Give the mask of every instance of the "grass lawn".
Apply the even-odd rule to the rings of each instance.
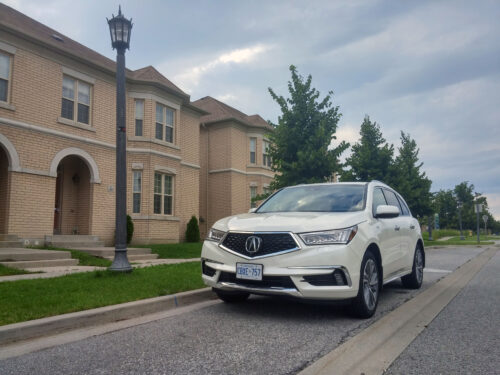
[[[186,243],[164,244],[156,244],[141,246],[144,247],[151,248],[153,253],[159,254],[159,258],[172,259],[180,259],[199,258],[201,255],[202,242],[197,243]]]
[[[113,263],[110,260],[98,257],[93,256],[87,253],[81,251],[69,249],[59,248],[48,246],[44,247],[34,247],[37,249],[50,250],[65,251],[69,251],[71,254],[71,258],[79,260],[78,266],[89,266],[104,267],[108,267]]]
[[[61,314],[165,295],[202,288],[204,286],[201,276],[200,262],[190,262],[173,265],[161,265],[135,269],[130,273],[114,273],[110,271],[98,271],[68,275],[56,278],[12,281],[0,283],[0,325],[4,325]]]
[[[9,267],[0,264],[0,276],[9,276],[14,275],[27,274],[32,273],[27,271]]]

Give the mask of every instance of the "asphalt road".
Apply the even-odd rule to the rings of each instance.
[[[423,375],[428,374],[500,374],[500,284],[499,280],[500,268],[500,253],[497,253],[456,297],[441,312],[427,328],[415,339],[389,368],[387,374]]]
[[[402,288],[400,282],[394,282],[384,288],[377,313],[374,318],[367,320],[352,319],[343,307],[326,305],[304,304],[282,299],[265,297],[252,297],[246,302],[239,305],[217,304],[181,315],[133,327],[5,360],[0,362],[0,374],[222,374],[295,374],[365,328],[379,318],[406,301],[482,251],[478,248],[462,248],[458,249],[431,250],[427,252],[427,271],[424,277],[424,287],[419,291],[410,291]],[[409,373],[401,368],[392,368],[393,373]],[[400,357],[403,361],[405,353]]]

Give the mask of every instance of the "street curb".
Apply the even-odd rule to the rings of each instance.
[[[189,291],[176,294],[113,305],[87,310],[18,323],[2,326],[0,326],[0,346],[17,341],[32,339],[47,335],[52,335],[73,329],[94,326],[128,319],[163,311],[165,311],[217,298],[210,288],[204,288],[199,290]]]

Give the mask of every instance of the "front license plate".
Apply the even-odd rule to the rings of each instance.
[[[240,279],[255,280],[262,280],[262,275],[263,265],[259,264],[236,263],[236,278]]]

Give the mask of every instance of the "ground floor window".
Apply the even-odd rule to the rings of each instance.
[[[154,213],[156,214],[173,215],[173,176],[160,173],[155,173],[154,178]]]
[[[140,171],[134,171],[133,174],[133,213],[140,213],[141,203],[142,178],[142,172]]]
[[[251,204],[251,208],[255,208],[256,206],[256,202],[252,199],[255,198],[257,195],[257,187],[255,186],[251,186],[250,189]]]

